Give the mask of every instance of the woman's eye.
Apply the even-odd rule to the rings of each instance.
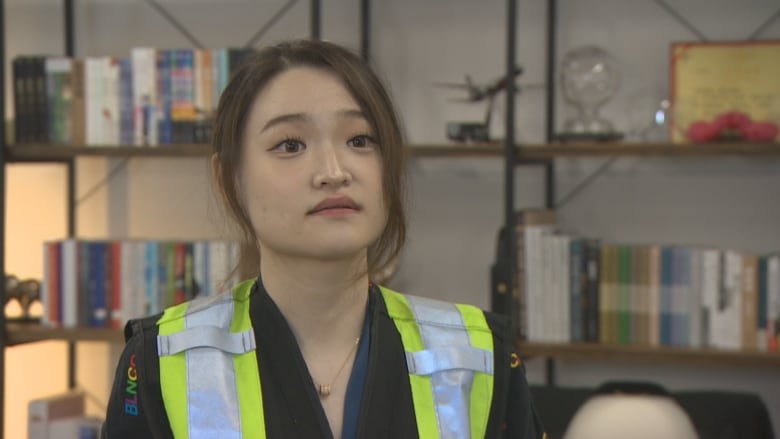
[[[368,135],[359,135],[354,137],[348,141],[348,145],[352,147],[359,148],[363,148],[368,147],[375,144],[375,140]]]
[[[275,146],[273,150],[286,153],[297,153],[305,149],[305,145],[301,141],[293,139],[287,139],[280,143]]]

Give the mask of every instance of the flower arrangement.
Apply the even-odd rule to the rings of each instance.
[[[767,142],[776,141],[779,131],[777,123],[766,121],[753,121],[747,114],[737,111],[729,111],[718,115],[713,121],[696,121],[691,124],[686,133],[688,138],[694,142],[700,143],[724,140],[740,140],[762,142]]]

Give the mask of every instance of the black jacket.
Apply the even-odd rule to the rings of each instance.
[[[256,351],[261,374],[266,432],[268,438],[298,439],[332,438],[327,420],[303,358],[288,324],[261,284],[257,281],[250,295],[250,314],[258,347]],[[358,421],[358,437],[376,439],[418,438],[418,434],[403,346],[393,320],[389,316],[379,288],[372,286],[370,290],[370,339],[367,374]],[[125,329],[127,343],[118,365],[101,437],[110,439],[141,438],[173,439],[161,395],[156,338],[159,315],[129,322]],[[513,340],[504,318],[490,313],[485,313],[494,337],[494,392],[486,438],[541,439],[544,431],[532,403],[522,364],[512,366]],[[128,380],[128,371],[132,366],[138,381],[132,384]]]

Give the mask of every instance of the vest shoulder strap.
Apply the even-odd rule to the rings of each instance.
[[[493,393],[493,336],[482,311],[473,306],[456,304],[402,294],[380,286],[388,312],[400,334],[405,351],[418,427],[419,437],[452,438],[485,437]]]
[[[158,349],[160,368],[160,382],[164,404],[174,436],[178,439],[239,438],[243,437],[264,438],[262,392],[249,310],[249,297],[254,280],[239,283],[232,292],[196,300],[167,309],[159,322]]]
[[[251,325],[237,331],[233,324],[235,304],[247,304],[253,281],[246,281],[237,285],[232,291],[213,296],[200,298],[167,309],[158,322],[159,328],[164,328],[157,337],[158,356],[165,356],[174,355],[191,349],[206,347],[215,348],[230,354],[241,354],[254,351],[256,347],[254,335]]]

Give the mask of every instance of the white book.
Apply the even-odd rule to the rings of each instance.
[[[103,140],[102,127],[103,91],[104,83],[102,70],[104,63],[102,58],[94,57],[87,57],[84,61],[85,110],[86,141],[87,145],[103,145]]]
[[[62,311],[62,327],[74,327],[78,326],[78,298],[79,294],[78,273],[79,268],[78,259],[78,243],[74,238],[61,241],[60,272]]]
[[[102,138],[101,142],[103,145],[116,146],[120,145],[120,115],[119,92],[119,63],[117,59],[112,57],[102,57],[103,93],[103,107],[101,112],[102,120],[101,134]]]
[[[703,320],[702,315],[703,311],[702,302],[703,262],[703,250],[692,248],[690,251],[690,281],[688,295],[688,301],[689,331],[688,336],[689,346],[694,347],[700,347],[703,345],[702,340],[702,328]]]
[[[540,289],[543,296],[543,340],[546,342],[555,342],[558,323],[557,321],[559,316],[556,302],[557,292],[557,283],[558,271],[557,273],[556,254],[557,246],[555,232],[551,230],[543,234],[541,238],[543,261],[543,277],[542,284]]]
[[[704,249],[701,255],[701,273],[700,288],[702,312],[702,331],[701,338],[702,346],[709,347],[718,347],[716,336],[717,331],[716,327],[719,322],[717,312],[718,312],[720,265],[721,260],[720,251],[715,249]]]
[[[554,236],[552,230],[547,230],[542,233],[539,241],[541,256],[541,275],[538,279],[539,283],[537,289],[540,295],[541,313],[539,314],[540,318],[540,340],[544,342],[550,342],[555,340],[554,334],[555,320],[554,290],[555,269],[554,262]]]
[[[778,350],[778,342],[780,342],[777,336],[780,332],[779,322],[780,316],[780,254],[769,257],[767,264],[767,297],[768,301],[767,312],[767,338],[772,337],[774,340],[767,344],[773,347],[774,352]]]
[[[552,226],[546,225],[529,225],[525,227],[525,244],[526,270],[525,277],[527,297],[527,306],[526,306],[528,329],[528,337],[530,341],[542,341],[544,331],[543,326],[545,318],[543,302],[543,269],[541,239],[543,233],[552,229]]]
[[[157,107],[157,71],[156,56],[157,52],[155,48],[132,48],[131,53],[132,70],[134,125],[134,144],[140,146],[156,146],[158,142]]]
[[[723,305],[724,321],[724,347],[728,349],[739,350],[742,345],[742,335],[741,325],[742,317],[742,273],[744,264],[742,254],[736,251],[726,251],[726,263],[724,281],[724,301]]]
[[[567,235],[560,235],[558,238],[558,256],[557,263],[560,268],[557,276],[558,288],[558,302],[556,304],[560,318],[559,323],[558,341],[566,343],[571,341],[571,308],[570,304],[571,290],[571,285],[570,281],[571,277],[570,255],[571,236]]]

